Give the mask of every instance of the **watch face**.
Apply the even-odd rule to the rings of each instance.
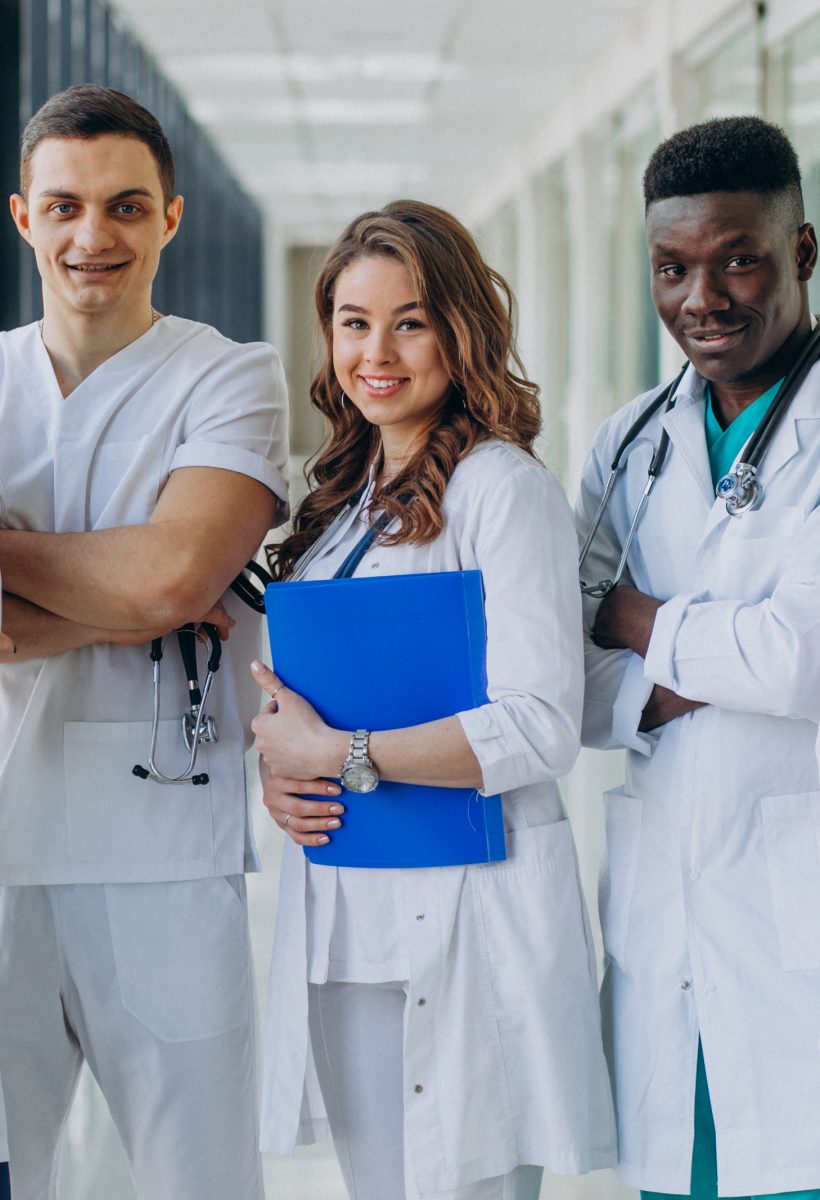
[[[361,793],[373,791],[377,787],[379,780],[378,774],[372,767],[365,764],[358,764],[354,763],[345,767],[341,776],[341,780],[345,788],[351,791]]]

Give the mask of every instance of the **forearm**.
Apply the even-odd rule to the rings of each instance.
[[[3,633],[8,636],[15,649],[0,653],[0,663],[15,663],[52,656],[103,640],[100,630],[69,621],[16,596],[3,592]]]
[[[0,551],[5,586],[22,598],[73,623],[116,630],[128,630],[157,626],[170,627],[201,616],[219,596],[194,596],[185,581],[193,577],[192,565],[180,544],[179,532],[169,525],[138,525],[83,533],[51,534],[22,531],[0,531]]]
[[[656,684],[653,688],[648,701],[643,710],[639,726],[640,732],[647,732],[657,728],[686,713],[703,706],[703,702],[686,699],[667,688]]]
[[[406,728],[372,732],[370,739],[370,755],[382,779],[427,786],[481,788],[483,784],[480,766],[457,717],[450,717]],[[328,777],[336,777],[348,753],[351,731],[330,730],[322,753],[321,770],[316,774]]]

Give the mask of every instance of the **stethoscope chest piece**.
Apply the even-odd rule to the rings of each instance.
[[[727,513],[736,518],[758,507],[763,500],[763,487],[758,479],[756,466],[746,463],[738,463],[734,470],[723,476],[716,485],[716,497],[725,501]]]

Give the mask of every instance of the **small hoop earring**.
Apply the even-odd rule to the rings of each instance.
[[[343,391],[341,394],[341,403],[342,409],[346,407],[348,400],[346,395]]]

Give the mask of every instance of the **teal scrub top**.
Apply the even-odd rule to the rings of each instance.
[[[711,389],[708,383],[706,389],[705,431],[712,481],[715,487],[720,479],[730,472],[738,455],[765,415],[783,382],[783,378],[764,392],[736,417],[726,429],[722,428],[714,411]]]

